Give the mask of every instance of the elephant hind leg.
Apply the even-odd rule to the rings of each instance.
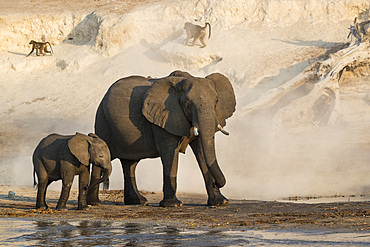
[[[46,203],[46,192],[47,188],[50,184],[52,181],[47,178],[43,178],[45,179],[39,179],[37,190],[36,208],[39,209],[47,209],[48,207]]]
[[[140,204],[144,205],[148,202],[146,198],[140,194],[137,188],[135,173],[136,167],[139,161],[120,159],[121,164],[122,166],[124,178],[124,201],[126,205],[133,205]]]
[[[46,207],[47,209],[48,207],[48,205],[46,203],[46,193],[48,186],[54,181],[49,179],[48,180],[44,193],[44,204]]]
[[[40,159],[34,159],[34,170],[37,175],[37,181],[38,179],[37,187],[37,191],[36,208],[39,209],[47,209],[48,207],[46,203],[46,192],[48,185],[53,181],[49,180],[47,172],[43,164]]]

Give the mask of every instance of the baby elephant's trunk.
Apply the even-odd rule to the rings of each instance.
[[[109,167],[105,169],[103,169],[103,177],[97,180],[91,184],[90,183],[89,188],[93,188],[94,187],[102,182],[106,181],[109,177],[111,174],[112,170],[112,166]]]

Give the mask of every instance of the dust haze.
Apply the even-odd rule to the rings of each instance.
[[[230,137],[216,133],[216,152],[219,163],[228,181],[222,192],[227,198],[274,200],[289,196],[342,195],[365,193],[370,185],[369,174],[370,109],[366,94],[370,92],[368,69],[365,64],[361,69],[361,73],[344,74],[339,81],[338,104],[333,121],[306,121],[303,116],[301,121],[290,121],[280,110],[310,92],[310,88],[301,88],[288,93],[283,102],[279,101],[275,104],[247,114],[244,109],[255,102],[265,93],[291,80],[315,63],[327,59],[330,54],[348,46],[348,28],[352,23],[354,17],[368,18],[370,5],[366,0],[348,3],[341,1],[247,1],[211,1],[207,4],[192,0],[175,2],[164,0],[151,3],[142,2],[133,8],[121,8],[125,1],[100,1],[101,5],[92,5],[82,11],[71,10],[55,13],[46,11],[42,14],[18,13],[16,9],[8,9],[8,14],[0,13],[3,22],[1,28],[0,67],[3,72],[0,76],[0,111],[2,115],[0,122],[0,184],[32,186],[32,152],[42,138],[51,133],[69,134],[93,132],[95,112],[101,99],[111,84],[120,78],[132,75],[159,77],[166,76],[174,70],[184,70],[196,76],[204,76],[216,72],[225,74],[233,84],[237,100],[237,109],[233,116],[227,120],[226,130],[230,132]],[[206,193],[202,176],[192,152],[189,147],[185,155],[180,154],[178,178],[178,192]],[[158,192],[162,190],[162,166],[159,159],[147,159],[140,162],[137,169],[137,181],[139,189]],[[184,35],[182,28],[186,20],[202,25],[206,21],[212,24],[212,36],[204,49],[183,46]],[[24,58],[31,48],[27,46],[30,38],[37,40],[46,39],[52,43],[55,54],[51,56]],[[114,160],[111,178],[111,189],[123,189],[123,176],[119,161]],[[61,189],[60,182],[54,182],[49,188],[56,190]],[[29,26],[24,23],[40,23],[40,19],[48,25]],[[301,110],[302,115],[308,114],[312,109],[308,107]],[[234,11],[231,6],[237,7],[240,11]]]

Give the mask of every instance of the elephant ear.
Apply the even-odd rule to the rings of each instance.
[[[85,135],[80,133],[76,133],[68,142],[68,146],[71,153],[77,158],[79,162],[86,166],[88,166],[90,162],[90,157],[88,149],[89,149],[89,144],[88,137]]]
[[[176,70],[177,71],[173,71],[169,76],[183,77],[188,79],[193,78],[195,77],[193,76],[189,73],[184,71]]]
[[[216,114],[220,124],[223,128],[226,124],[226,119],[232,116],[232,115],[235,111],[236,107],[236,101],[234,91],[232,86],[230,82],[227,77],[219,73],[214,73],[212,74],[207,76],[206,78],[211,80],[214,82],[218,96],[218,101],[216,104]]]
[[[100,138],[94,133],[89,133],[88,136],[94,138]]]
[[[174,86],[187,79],[182,77],[174,77],[170,77],[162,78],[153,83],[152,87],[149,89],[144,97],[142,112],[148,121],[158,126],[163,128],[170,133],[179,136],[190,136],[190,131],[191,125],[189,121],[186,117],[180,102],[181,92],[176,90]]]

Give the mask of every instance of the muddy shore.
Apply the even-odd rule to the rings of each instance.
[[[73,190],[67,204],[68,210],[64,211],[54,211],[59,195],[59,191],[48,191],[47,196],[48,210],[35,210],[36,191],[30,187],[0,186],[0,218],[27,218],[49,220],[61,219],[98,220],[129,220],[138,222],[147,221],[180,225],[187,228],[204,227],[238,229],[285,229],[314,230],[362,231],[370,231],[370,202],[351,202],[317,203],[313,204],[292,202],[239,200],[231,200],[227,206],[217,207],[207,207],[206,202],[206,195],[197,194],[181,193],[177,196],[184,202],[184,207],[172,208],[161,208],[158,204],[162,197],[162,193],[143,192],[149,202],[147,206],[139,206],[123,205],[123,191],[115,190],[100,193],[101,205],[92,207],[84,211],[77,211],[77,191]],[[15,192],[15,198],[8,198],[9,191]]]

